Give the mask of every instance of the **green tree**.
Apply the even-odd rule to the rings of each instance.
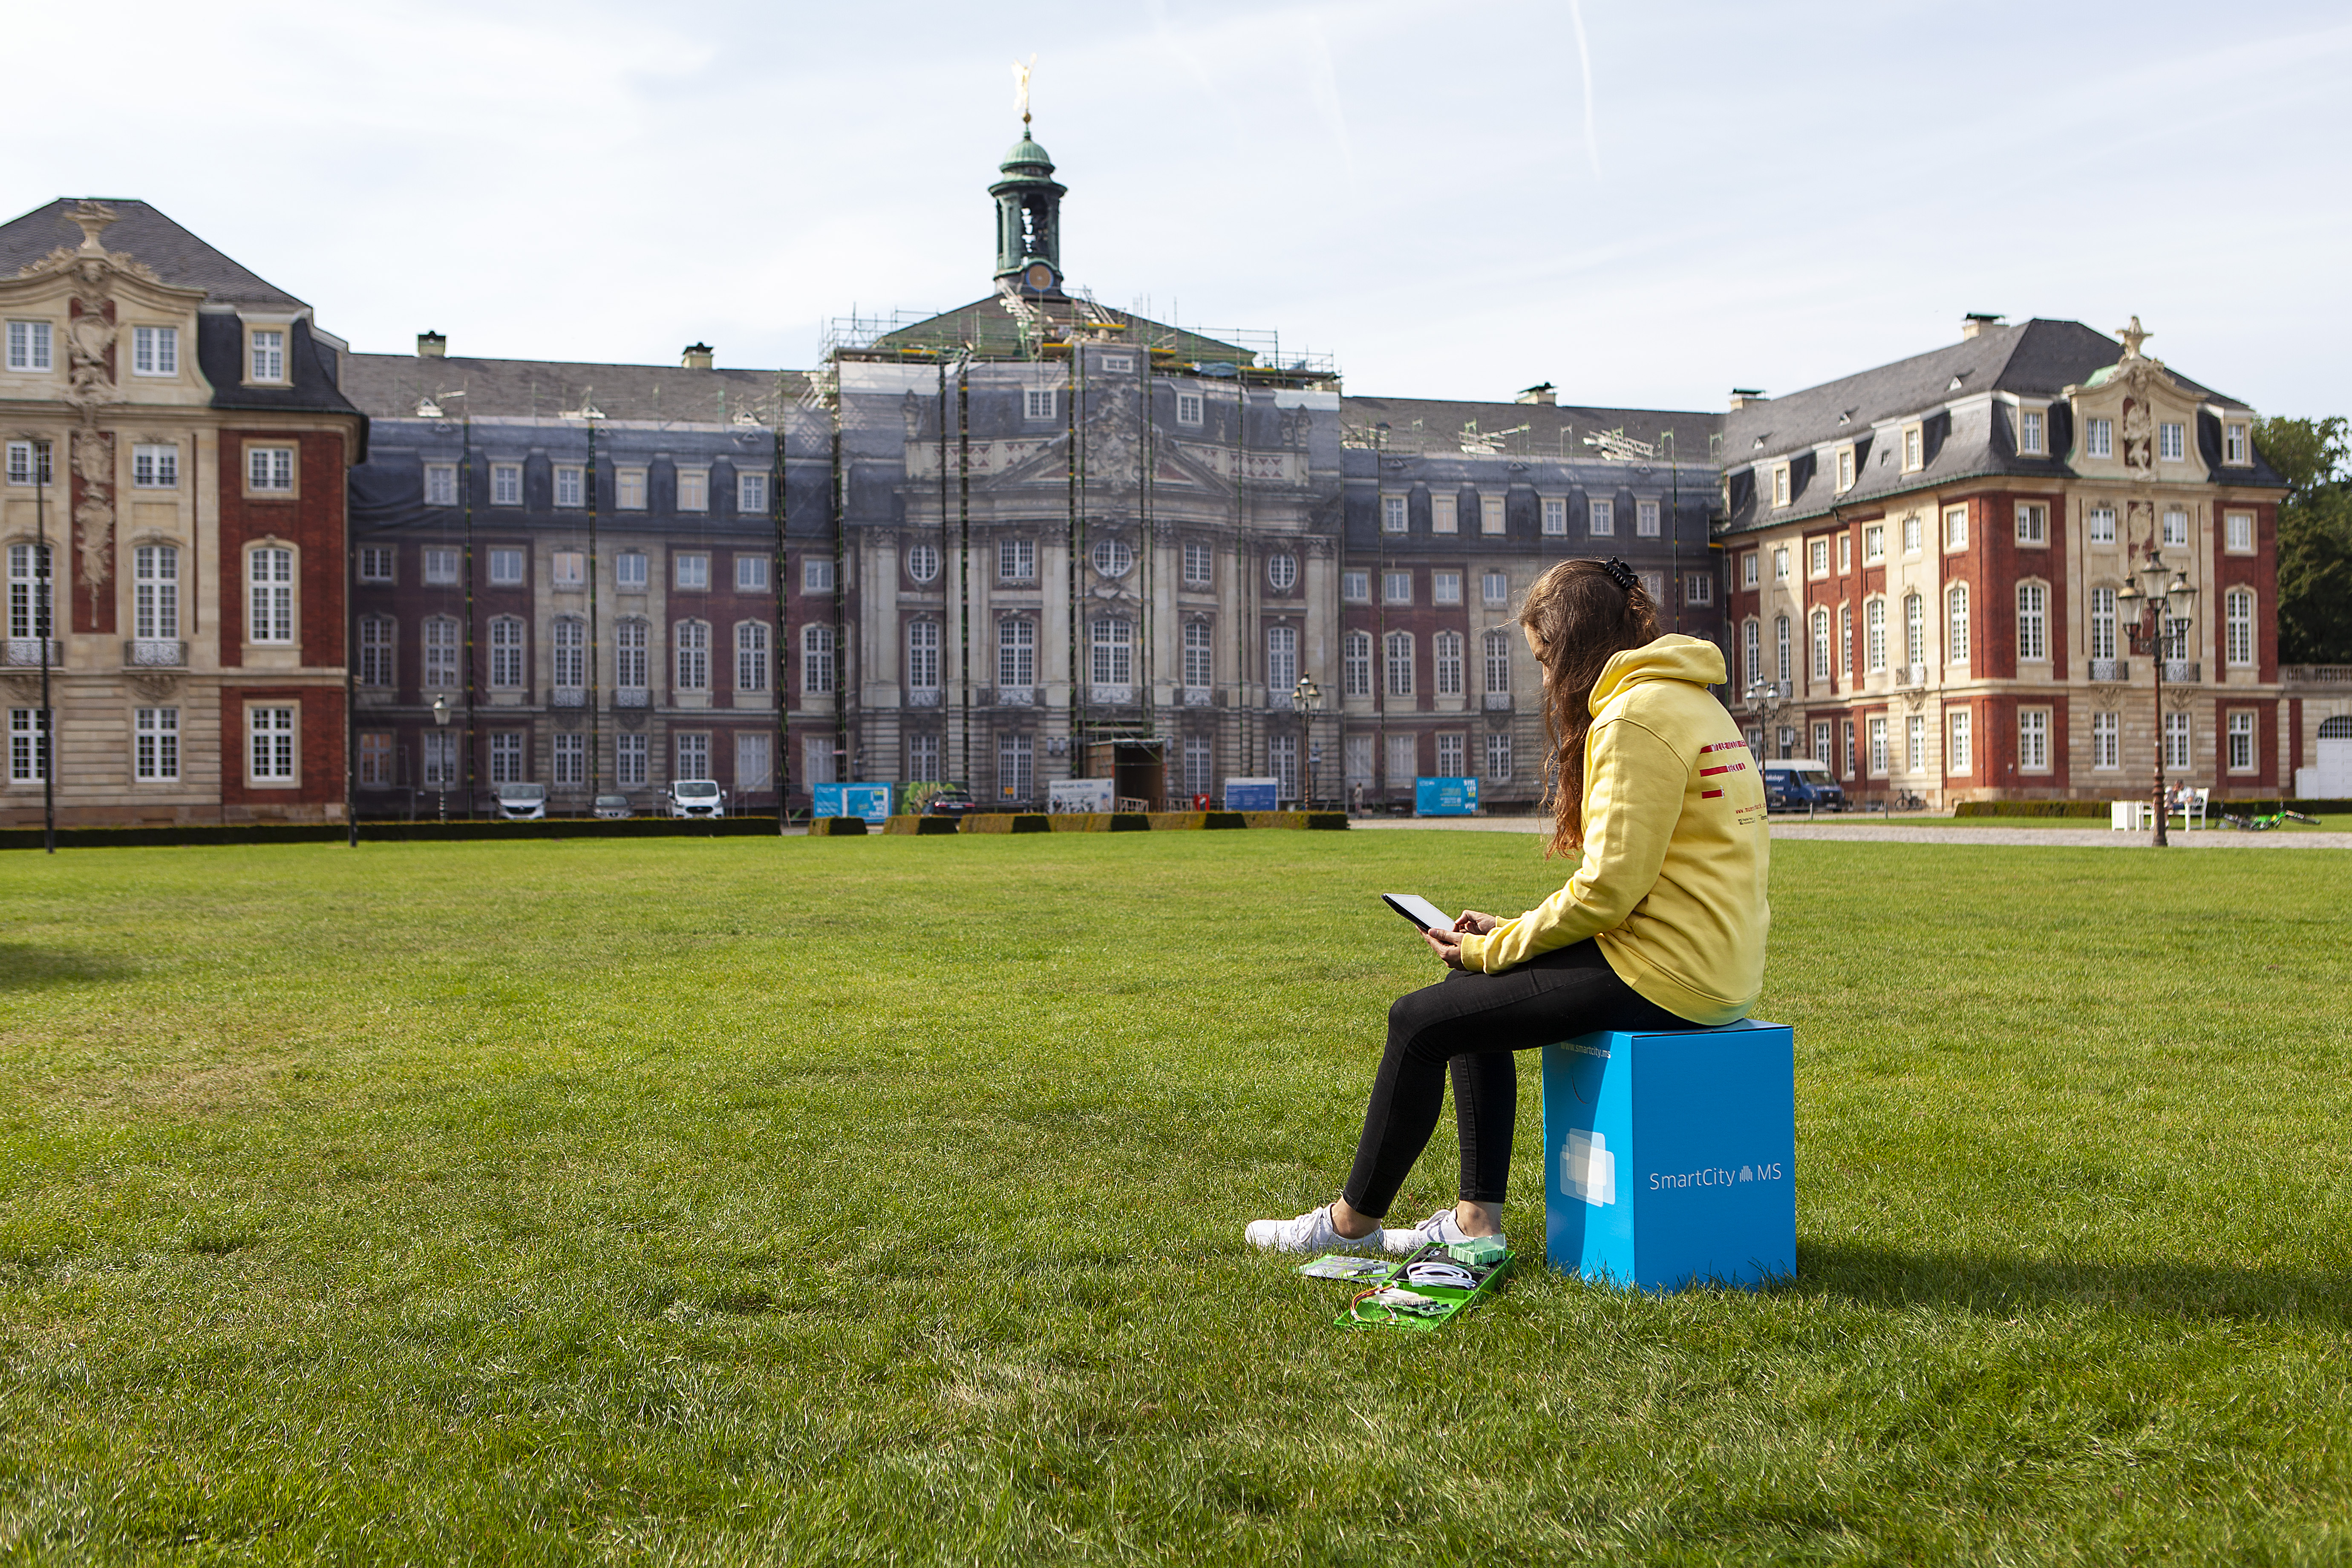
[[[2290,488],[2280,508],[2278,577],[2280,657],[2284,663],[2352,664],[2352,484],[2346,478],[2347,421],[2343,416],[2318,419],[2277,417],[2261,420],[2254,430],[2257,448]]]

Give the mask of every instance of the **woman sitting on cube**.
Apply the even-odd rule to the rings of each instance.
[[[1246,1239],[1266,1249],[1310,1252],[1379,1245],[1391,1252],[1499,1234],[1517,1108],[1516,1053],[1597,1030],[1670,1030],[1726,1025],[1747,1016],[1760,990],[1767,928],[1768,837],[1760,773],[1731,716],[1709,689],[1727,681],[1724,656],[1710,642],[1658,632],[1655,604],[1623,563],[1572,560],[1552,567],[1533,586],[1517,619],[1542,672],[1547,732],[1554,752],[1550,854],[1582,858],[1562,889],[1510,921],[1473,910],[1423,938],[1453,974],[1395,1003],[1353,1167],[1338,1200],[1294,1219],[1252,1221]],[[1460,1202],[1411,1228],[1383,1228],[1381,1221],[1435,1126],[1451,1069],[1461,1156]]]

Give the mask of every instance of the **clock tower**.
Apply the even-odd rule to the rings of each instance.
[[[1000,167],[1003,178],[989,188],[997,206],[997,256],[994,278],[1033,296],[1060,296],[1062,273],[1059,260],[1059,202],[1066,188],[1052,179],[1054,165],[1047,152],[1029,135],[1029,118],[1024,111],[1023,138],[1013,147]]]

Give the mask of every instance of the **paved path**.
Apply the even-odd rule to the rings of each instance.
[[[2148,847],[2149,837],[2146,832],[2116,832],[2107,829],[1982,827],[1918,824],[1775,820],[1770,826],[1774,838],[1968,846],[2125,848]],[[2169,833],[2169,843],[2176,847],[2212,848],[2352,849],[2352,833],[2279,831],[2258,833],[2216,829]],[[1402,829],[1538,833],[1549,826],[1537,816],[1481,818],[1360,818],[1351,822],[1351,829]]]

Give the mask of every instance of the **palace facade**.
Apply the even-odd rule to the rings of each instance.
[[[364,454],[368,423],[336,387],[344,343],[314,326],[310,306],[255,276],[141,202],[58,201],[0,226],[0,316],[6,334],[0,384],[6,468],[0,479],[0,549],[7,557],[9,624],[1,669],[9,745],[0,821],[39,822],[51,787],[63,822],[144,823],[339,819],[345,810],[346,478]]]
[[[1644,577],[1672,628],[1717,642],[1733,674],[1724,692],[1760,755],[1821,757],[1863,798],[2092,798],[2141,794],[2160,745],[2171,777],[2248,795],[2285,793],[2352,728],[2352,684],[2276,663],[2275,510],[2282,486],[2252,447],[2253,411],[2116,341],[2073,322],[1969,318],[1958,344],[1778,399],[1737,393],[1728,415],[1565,405],[1548,384],[1485,403],[1349,395],[1332,363],[1257,333],[1192,331],[1103,306],[1065,280],[1055,166],[1025,132],[996,181],[993,291],[947,313],[837,323],[814,371],[725,369],[698,342],[673,367],[478,359],[423,332],[413,354],[352,354],[288,296],[140,203],[56,203],[0,227],[9,447],[0,524],[11,570],[5,821],[37,821],[48,758],[39,681],[47,659],[60,820],[138,822],[479,813],[499,784],[545,783],[559,814],[614,793],[648,810],[672,778],[715,778],[744,810],[805,809],[820,782],[957,780],[1000,805],[1034,805],[1111,742],[1157,742],[1169,797],[1214,795],[1228,776],[1274,776],[1287,798],[1404,804],[1418,776],[1477,776],[1488,804],[1523,809],[1540,796],[1545,752],[1537,674],[1510,617],[1534,578],[1559,558],[1619,556]],[[2196,614],[2168,637],[2163,718],[2121,629],[2126,574],[2153,547],[2199,591]]]
[[[2136,320],[2120,344],[2075,322],[1969,318],[1958,344],[1782,398],[1739,397],[1725,426],[1726,520],[1721,531],[1749,741],[1761,755],[1818,757],[1861,795],[1912,793],[1937,805],[1969,799],[2097,799],[2145,793],[2160,743],[2169,781],[2252,796],[2292,791],[2297,716],[2283,686],[2275,645],[2276,507],[2284,486],[2253,447],[2253,411],[2144,355]],[[2168,622],[2162,648],[2134,654],[2126,589],[2152,550],[2198,592],[2185,626]],[[2162,658],[2166,695],[2159,731],[2149,654]]]

